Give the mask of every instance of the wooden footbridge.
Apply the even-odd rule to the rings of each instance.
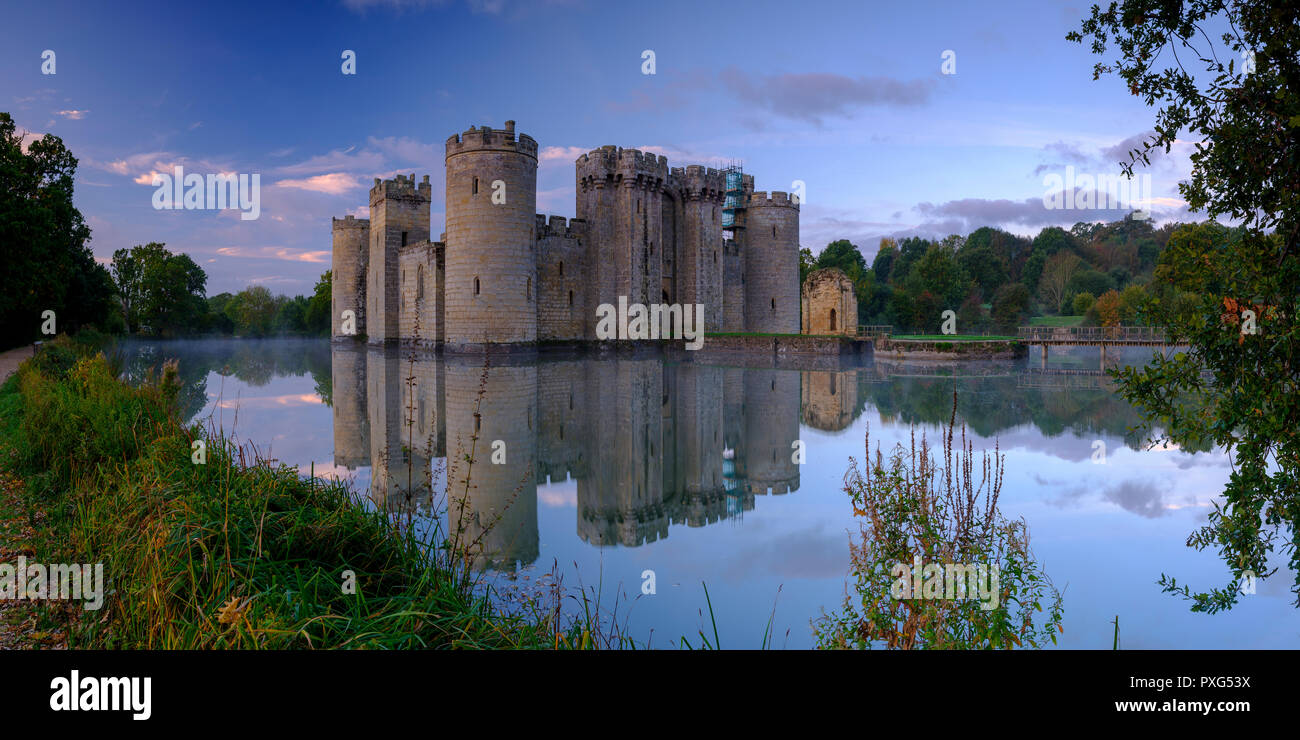
[[[1056,327],[1033,326],[1018,328],[1018,339],[1026,344],[1041,346],[1041,366],[1046,367],[1049,346],[1099,346],[1102,369],[1106,366],[1108,346],[1169,346],[1173,344],[1168,338],[1164,327],[1121,326],[1101,327]]]

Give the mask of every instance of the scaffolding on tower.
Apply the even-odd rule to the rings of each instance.
[[[723,169],[725,180],[725,195],[722,228],[733,239],[737,230],[743,229],[745,224],[744,213],[746,206],[746,197],[744,186],[743,168],[740,162],[734,162]]]

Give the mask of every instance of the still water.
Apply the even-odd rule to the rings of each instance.
[[[743,358],[712,364],[647,357],[547,357],[514,361],[420,355],[308,339],[152,342],[125,344],[133,375],[170,357],[179,359],[186,415],[210,422],[267,456],[311,474],[349,480],[366,503],[401,511],[418,523],[442,507],[447,482],[464,489],[469,445],[475,445],[464,519],[485,547],[482,563],[499,585],[528,584],[555,568],[567,587],[599,590],[607,607],[619,596],[619,621],[636,640],[664,648],[713,630],[702,584],[707,586],[722,647],[758,648],[770,617],[776,647],[812,647],[811,620],[843,603],[851,539],[859,531],[842,484],[851,456],[862,460],[865,431],[886,451],[915,431],[937,441],[949,418],[955,385],[958,421],[973,435],[976,452],[998,446],[1007,463],[1000,505],[1005,516],[1027,520],[1035,557],[1065,597],[1063,647],[1110,649],[1117,614],[1124,648],[1300,648],[1300,625],[1285,568],[1227,614],[1199,615],[1155,584],[1163,572],[1196,589],[1223,585],[1230,573],[1214,553],[1185,547],[1186,536],[1204,523],[1232,469],[1223,452],[1146,448],[1133,430],[1139,418],[1099,374],[1097,349],[1053,350],[1045,372],[1038,360],[934,365],[878,361],[818,370],[773,369]],[[1141,364],[1152,350],[1132,349],[1120,361]],[[641,595],[645,572],[653,571],[656,593]]]

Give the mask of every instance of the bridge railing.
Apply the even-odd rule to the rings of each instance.
[[[888,336],[893,333],[893,325],[858,325],[857,335],[860,337],[867,337]]]
[[[1018,338],[1027,342],[1085,343],[1089,342],[1144,343],[1165,343],[1167,340],[1165,327],[1127,326],[1093,327],[1058,327],[1033,326],[1018,328]]]

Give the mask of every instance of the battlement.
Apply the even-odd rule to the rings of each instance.
[[[796,199],[792,198],[789,193],[781,191],[755,191],[751,195],[748,205],[749,208],[768,207],[785,207],[799,210],[799,204]]]
[[[579,156],[575,163],[578,180],[587,182],[614,179],[627,184],[641,183],[648,187],[659,187],[668,180],[669,171],[666,156],[633,149],[623,149],[610,144]]]
[[[549,215],[549,222],[547,216],[543,214],[536,214],[536,229],[538,238],[549,237],[579,238],[586,235],[587,223],[584,219],[576,219],[568,220],[562,216]]]
[[[399,256],[422,250],[432,250],[436,251],[445,248],[444,242],[436,242],[429,240],[422,240],[398,247]]]
[[[700,165],[672,168],[669,186],[689,196],[719,199],[725,194],[725,175],[722,171]]]
[[[363,229],[368,230],[370,223],[369,219],[358,219],[351,215],[348,215],[343,218],[332,218],[332,230],[347,229]]]
[[[424,175],[422,181],[417,184],[413,173],[408,176],[399,174],[394,179],[386,180],[375,178],[373,187],[370,191],[370,202],[372,206],[382,199],[392,199],[431,202],[432,194],[428,175]]]
[[[487,126],[473,127],[460,134],[454,134],[446,140],[446,158],[465,152],[488,150],[516,152],[537,159],[538,145],[534,139],[525,134],[516,134],[514,120],[505,121],[505,129],[493,129]]]

